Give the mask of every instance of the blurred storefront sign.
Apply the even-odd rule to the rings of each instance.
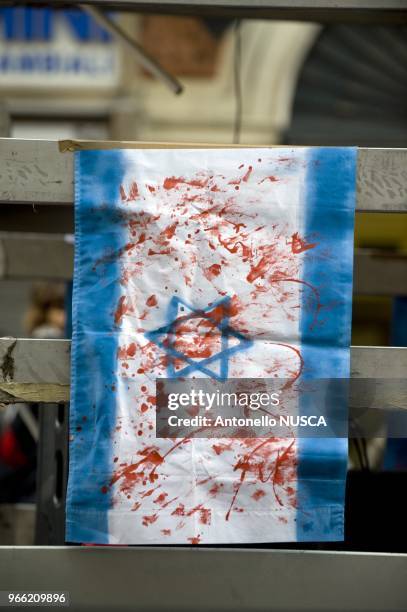
[[[0,8],[0,86],[14,88],[82,88],[116,88],[120,81],[120,57],[118,47],[108,34],[88,15],[78,10],[63,10],[55,11],[45,8]]]

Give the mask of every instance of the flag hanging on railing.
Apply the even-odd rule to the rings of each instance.
[[[180,380],[210,378],[217,380],[282,378],[294,381],[349,377],[356,150],[352,148],[141,148],[137,149],[83,150],[76,153],[75,191],[76,223],[69,483],[67,501],[67,541],[107,544],[171,544],[242,543],[343,540],[344,490],[347,460],[347,438],[247,437],[237,430],[234,436],[216,439],[192,434],[178,438],[156,434],[156,381],[163,378]],[[336,408],[346,414],[345,402]]]

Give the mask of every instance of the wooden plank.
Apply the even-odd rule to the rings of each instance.
[[[58,142],[54,141],[8,139],[0,138],[0,203],[60,204],[65,205],[72,205],[74,200],[73,157],[69,151],[60,154]],[[372,149],[360,148],[358,159],[357,190],[357,210],[364,212],[407,212],[407,149]],[[125,148],[168,148],[168,146],[182,148],[207,148],[215,145],[182,143],[177,144],[120,142],[106,143],[77,141],[74,145],[83,148],[102,148],[119,146]],[[231,145],[219,145],[228,149]],[[69,149],[69,143],[64,147]]]
[[[358,154],[357,195],[357,210],[361,212],[407,212],[407,149],[388,149],[360,148]]]
[[[45,279],[68,280],[73,278],[73,261],[74,253],[73,236],[23,233],[4,233],[0,234],[0,279]]]
[[[36,507],[35,503],[0,503],[0,540],[3,545],[27,546],[29,544],[34,544],[35,523],[36,515]]]
[[[0,340],[0,402],[6,403],[29,402],[39,401],[47,402],[69,401],[70,364],[70,341],[63,340],[22,339],[4,338]]]
[[[356,249],[354,261],[354,293],[359,294],[385,296],[403,296],[407,295],[407,254],[390,252],[382,250],[362,249]]]
[[[406,23],[406,0],[348,0],[341,2],[331,0],[178,0],[70,0],[71,5],[87,4],[92,6],[98,6],[107,10],[117,10],[158,13],[237,18],[262,18],[304,21],[314,21],[324,23],[377,23],[381,25],[385,23]],[[66,0],[48,0],[47,5],[62,6],[66,4]],[[36,4],[39,0],[14,0],[14,4]]]
[[[0,279],[47,279],[70,280],[73,275],[73,261],[74,253],[73,236],[23,233],[0,233]],[[354,263],[354,293],[370,295],[407,295],[407,254],[387,252],[382,250],[356,249]]]
[[[23,592],[69,592],[72,609],[77,610],[159,612],[181,611],[230,612],[276,612],[335,612],[339,610],[381,612],[385,611],[404,612],[407,608],[407,555],[360,552],[331,552],[325,551],[262,549],[187,547],[119,547],[1,546],[0,551],[0,570],[3,590]]]
[[[70,371],[70,340],[48,340],[1,338],[0,343],[0,401],[7,403],[33,401],[53,402],[68,401],[69,397]],[[407,370],[407,347],[351,347],[351,378],[362,378],[399,379],[405,378]]]
[[[73,159],[72,155],[60,155],[57,141],[51,141],[27,139],[18,139],[0,138],[0,202],[9,202],[39,204],[49,204],[54,203],[72,205],[74,192]]]

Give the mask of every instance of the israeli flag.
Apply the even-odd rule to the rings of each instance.
[[[156,381],[162,378],[260,379],[279,378],[294,380],[349,377],[356,148],[249,148],[158,148],[83,150],[76,153],[75,199],[76,219],[69,483],[67,502],[67,541],[106,544],[215,544],[342,540],[344,532],[344,495],[347,461],[346,438],[253,438],[241,437],[221,438],[189,436],[179,439],[156,437]],[[307,412],[307,406],[298,405],[299,414]],[[345,401],[339,408],[346,415]]]

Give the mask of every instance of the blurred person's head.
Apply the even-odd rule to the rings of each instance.
[[[42,282],[34,284],[31,293],[30,305],[24,319],[24,327],[30,336],[38,338],[64,338],[65,318],[64,300],[65,292],[65,288],[63,283]]]

